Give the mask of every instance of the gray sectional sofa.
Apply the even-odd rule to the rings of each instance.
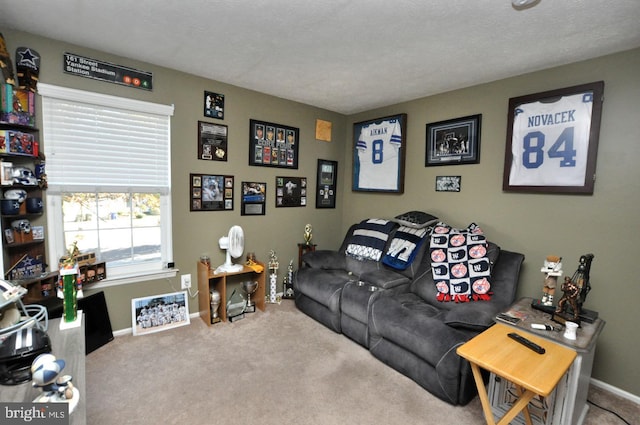
[[[521,254],[504,250],[480,235],[462,232],[469,240],[481,238],[482,245],[473,253],[482,252],[481,261],[488,264],[488,268],[473,262],[463,263],[467,268],[465,278],[472,276],[471,283],[455,279],[448,273],[447,285],[442,285],[442,268],[432,260],[444,251],[448,257],[459,255],[458,247],[440,250],[434,237],[435,218],[416,224],[400,219],[396,221],[376,220],[373,229],[368,228],[370,219],[351,225],[339,250],[317,250],[303,255],[303,265],[294,275],[295,302],[298,309],[334,331],[343,334],[369,350],[376,358],[408,377],[439,398],[455,405],[467,403],[477,394],[469,363],[456,354],[457,347],[492,325],[496,314],[514,303],[520,270],[525,257]],[[473,279],[474,271],[484,271],[489,280]],[[374,234],[375,248],[364,241]],[[453,269],[453,262],[444,261],[445,268]],[[455,295],[449,298],[447,291]]]

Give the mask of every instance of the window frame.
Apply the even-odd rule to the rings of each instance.
[[[178,270],[168,268],[168,264],[173,262],[171,181],[169,177],[166,190],[160,192],[160,201],[161,219],[160,223],[161,239],[161,260],[118,267],[107,270],[107,279],[99,282],[92,287],[104,287],[175,276]],[[105,107],[126,109],[144,113],[165,116],[169,117],[167,153],[167,167],[170,173],[171,167],[171,131],[170,120],[174,110],[174,105],[164,105],[57,86],[39,83],[38,88],[39,94],[44,98],[55,98]],[[59,267],[57,259],[66,253],[64,238],[62,202],[62,191],[53,192],[47,191],[46,196],[47,246],[51,270],[55,270]],[[43,126],[44,152],[47,153],[47,146],[45,109],[43,106]],[[91,193],[114,192],[113,188],[101,191],[97,185]],[[72,189],[63,191],[67,193],[85,191]],[[124,187],[115,191],[122,193],[128,192]]]

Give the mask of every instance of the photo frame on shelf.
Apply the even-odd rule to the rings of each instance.
[[[32,229],[33,239],[36,240],[44,240],[45,237],[44,232],[44,226],[32,226],[31,229]]]
[[[425,166],[435,166],[469,164],[477,164],[480,160],[480,150],[481,114],[469,116],[432,123],[426,124],[426,143]]]
[[[250,126],[249,155],[249,165],[256,166],[272,167],[294,169],[298,169],[299,135],[299,129],[294,127],[250,119]]]
[[[198,121],[198,159],[204,160],[221,161],[227,161],[228,143],[228,126],[225,125]]]
[[[513,192],[587,194],[593,194],[604,89],[604,81],[599,81],[586,84],[511,98],[509,102],[508,121],[503,178],[503,190]]]
[[[204,116],[209,118],[224,119],[224,104],[225,98],[223,94],[213,93],[215,92],[204,91]]]
[[[248,182],[242,181],[242,187],[241,210],[241,215],[265,215],[266,209],[266,196],[267,184],[264,182]]]
[[[436,192],[461,192],[461,176],[436,176],[435,184],[435,188]]]
[[[329,160],[319,159],[317,161],[317,175],[316,198],[316,208],[335,208],[336,204],[337,172],[338,162]]]
[[[306,177],[292,177],[276,176],[276,207],[304,207],[307,203],[307,181]]]
[[[131,299],[132,332],[134,336],[143,335],[162,331],[190,324],[190,320],[187,293],[185,290],[180,292],[168,293],[159,295],[155,295],[139,298],[135,298]]]
[[[233,210],[234,177],[229,175],[220,175],[198,174],[192,173],[190,176],[190,211],[228,211]]]
[[[404,185],[406,149],[406,138],[407,114],[399,114],[355,123],[353,133],[354,140],[353,145],[353,180],[352,191],[391,193],[404,193]]]

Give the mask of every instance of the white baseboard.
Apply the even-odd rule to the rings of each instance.
[[[597,379],[591,378],[590,383],[594,386],[602,389],[612,393],[622,398],[626,399],[639,405],[640,405],[640,397],[633,394],[611,385]]]
[[[114,331],[113,332],[114,337],[118,337],[132,334],[132,328],[130,327]],[[199,317],[199,312],[195,312],[197,313],[191,313],[189,317],[192,320]]]

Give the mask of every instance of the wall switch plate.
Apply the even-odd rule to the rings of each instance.
[[[187,289],[191,288],[191,274],[183,274],[185,275],[181,275],[181,288],[183,289]]]

